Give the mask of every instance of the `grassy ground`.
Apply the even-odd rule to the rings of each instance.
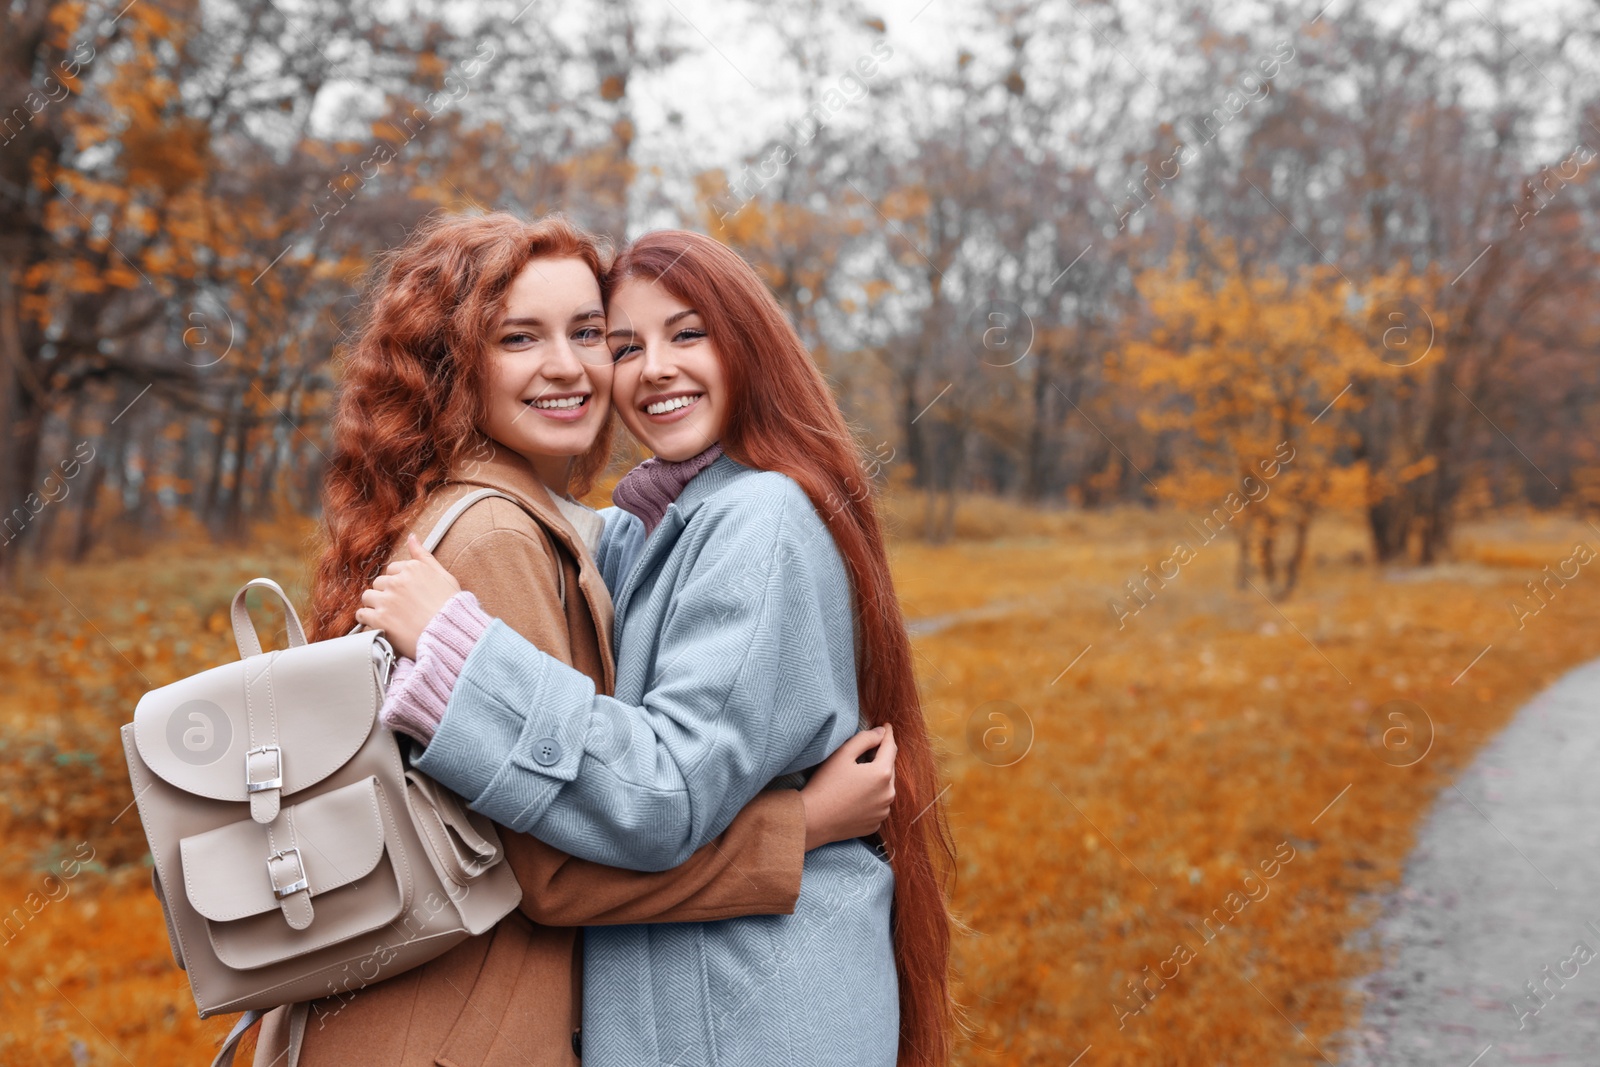
[[[971,1033],[963,1064],[1071,1064],[1096,1065],[1337,1063],[1336,1034],[1355,1017],[1347,980],[1372,962],[1345,945],[1370,920],[1369,894],[1394,880],[1432,794],[1538,689],[1573,664],[1600,654],[1600,608],[1587,567],[1520,630],[1509,603],[1545,565],[1557,566],[1580,540],[1600,549],[1597,530],[1561,517],[1508,517],[1464,528],[1455,561],[1430,571],[1383,571],[1348,560],[1365,546],[1358,525],[1330,520],[1318,528],[1303,589],[1281,605],[1232,586],[1233,546],[1217,541],[1120,621],[1108,605],[1127,581],[1169,556],[1183,517],[1141,512],[1039,516],[980,503],[964,511],[953,545],[896,544],[894,564],[908,615],[925,621],[916,642],[928,711],[945,753],[947,801],[961,854],[956,904],[968,928],[957,955]],[[244,578],[269,573],[303,601],[305,570],[298,530],[277,532],[255,555],[172,546],[140,560],[30,572],[24,596],[0,605],[0,789],[5,862],[0,879],[0,985],[7,1006],[0,1062],[153,1063],[200,1056],[232,1020],[197,1021],[183,976],[171,964],[114,733],[145,689],[232,657],[225,602]],[[1416,704],[1400,726],[1376,713],[1397,698]],[[61,864],[91,848],[94,859],[66,880]]]

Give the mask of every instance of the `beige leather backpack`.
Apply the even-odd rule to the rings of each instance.
[[[358,628],[342,637],[307,644],[295,610],[277,583],[257,577],[237,592],[230,611],[241,659],[146,693],[122,734],[132,784],[153,860],[152,882],[164,910],[174,960],[188,975],[200,1016],[245,1011],[218,1054],[213,1067],[228,1067],[240,1036],[272,1007],[291,1003],[289,1067],[297,1062],[311,999],[360,997],[363,988],[431,960],[467,938],[487,931],[519,904],[521,893],[493,823],[403,761],[399,740],[377,717],[395,655],[380,632]],[[263,653],[244,600],[251,587],[273,592],[285,605],[289,648]],[[480,488],[452,505],[424,542],[431,552],[460,513],[486,496],[508,496]]]

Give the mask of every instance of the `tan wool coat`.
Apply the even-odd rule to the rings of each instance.
[[[804,854],[804,814],[797,791],[774,788],[753,799],[723,834],[674,870],[656,873],[626,871],[575,859],[527,835],[501,829],[508,859],[523,889],[522,903],[492,930],[458,945],[423,966],[347,994],[313,1002],[301,1055],[302,1067],[331,1067],[355,1063],[401,1067],[572,1067],[578,1063],[573,1038],[581,1023],[581,925],[710,920],[755,914],[791,914],[798,898]],[[414,526],[420,539],[452,502],[481,485],[512,494],[523,506],[495,497],[475,503],[458,519],[437,548],[436,557],[484,607],[543,650],[591,676],[602,693],[612,693],[611,600],[591,557],[525,459],[487,441],[478,456],[457,469]],[[263,1020],[254,1067],[284,1067],[287,1044],[287,1010],[278,1008]]]

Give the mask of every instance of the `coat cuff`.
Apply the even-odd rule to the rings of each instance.
[[[797,789],[766,789],[757,798],[773,805],[773,816],[764,827],[762,861],[754,867],[751,876],[756,897],[762,908],[761,914],[792,914],[800,894],[805,856],[806,821],[803,801]]]
[[[500,620],[495,618],[468,654],[441,721],[425,751],[414,761],[418,768],[469,801],[469,806],[508,828],[524,833],[543,816],[563,783],[575,779],[583,753],[595,692],[593,680],[536,647]]]

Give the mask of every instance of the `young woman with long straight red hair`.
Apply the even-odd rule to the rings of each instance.
[[[884,728],[884,744],[898,743],[894,799],[879,842],[852,840],[810,851],[794,915],[741,917],[710,925],[615,926],[586,936],[584,1054],[591,1067],[647,1064],[936,1066],[948,1062],[953,1020],[947,977],[950,931],[944,885],[954,856],[940,804],[935,761],[915,682],[907,635],[887,564],[881,523],[862,483],[854,442],[824,380],[758,274],[731,250],[702,235],[670,230],[646,235],[623,251],[607,275],[607,336],[615,362],[612,398],[624,422],[655,455],[617,485],[597,558],[616,602],[617,687],[611,698],[483,613],[425,553],[395,565],[363,597],[362,620],[382,627],[400,644],[444,638],[470,651],[437,691],[434,730],[417,764],[499,821],[592,860],[666,868],[714,835],[761,788],[811,769],[855,732],[860,713]]]
[[[378,264],[359,328],[345,352],[324,501],[327,540],[314,583],[314,640],[348,632],[368,582],[458,499],[484,486],[501,493],[468,506],[437,548],[449,573],[516,632],[601,693],[612,686],[611,602],[591,553],[602,522],[577,500],[609,457],[612,363],[606,344],[600,278],[607,260],[597,239],[556,217],[530,223],[503,213],[432,218]],[[794,909],[805,847],[850,838],[877,825],[873,796],[886,797],[892,773],[873,785],[869,766],[832,761],[801,793],[776,789],[752,798],[725,832],[671,871],[644,873],[578,860],[525,833],[502,832],[507,860],[523,889],[522,905],[491,930],[408,972],[361,974],[312,1005],[299,1056],[300,1067],[358,1063],[396,1067],[575,1067],[578,1061],[580,926],[646,922],[689,923]],[[389,686],[383,721],[397,731],[418,732],[406,715],[407,695],[425,684],[427,660],[452,653],[441,645],[398,672]],[[294,1064],[289,1010],[269,1014],[256,1049],[259,1066]],[[840,749],[846,761],[878,738],[869,735]]]

